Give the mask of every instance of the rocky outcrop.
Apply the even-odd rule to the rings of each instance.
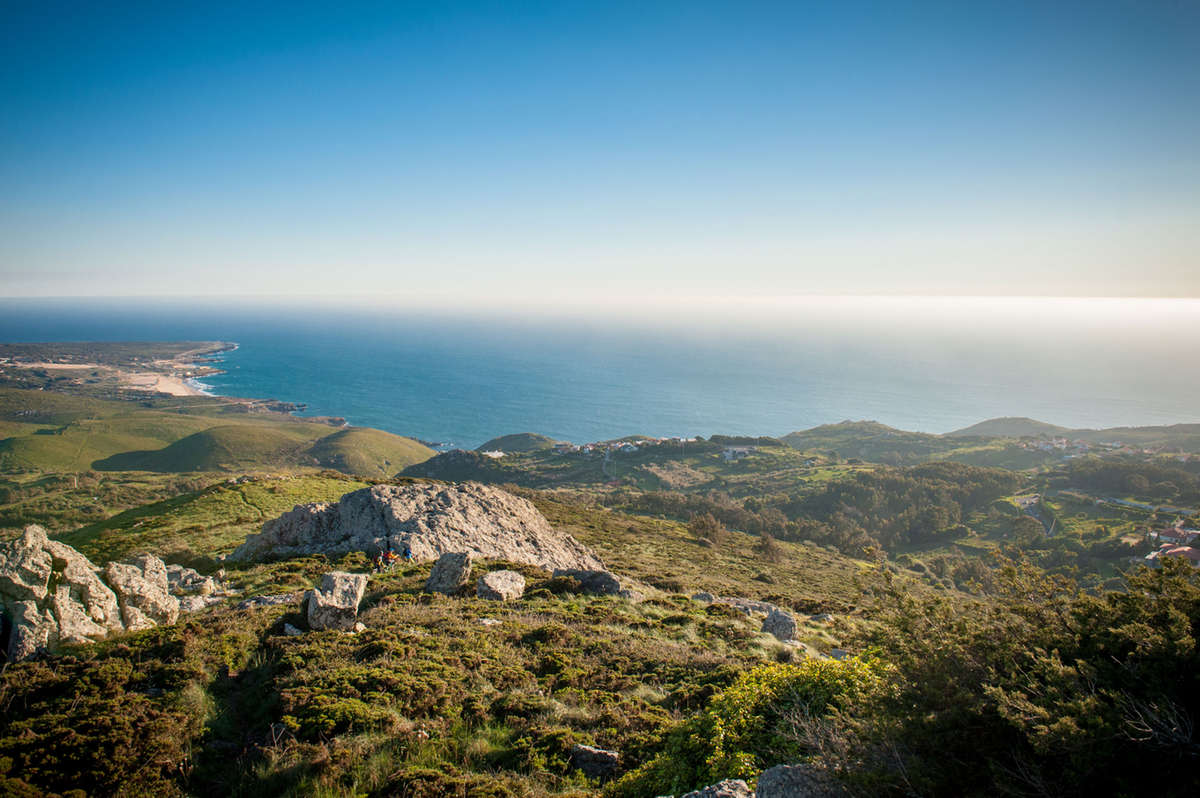
[[[147,554],[141,554],[124,563],[110,562],[105,570],[106,580],[116,594],[119,601],[122,620],[126,629],[133,630],[150,628],[159,624],[172,624],[178,619],[180,601],[169,593],[166,565],[157,557]]]
[[[778,608],[770,612],[764,620],[762,626],[762,631],[771,634],[782,642],[795,641],[797,632],[797,623],[795,617],[789,612]]]
[[[755,798],[755,792],[749,788],[746,782],[740,779],[727,779],[715,784],[707,786],[701,789],[684,794],[681,798]]]
[[[570,764],[589,778],[606,779],[611,778],[616,772],[620,763],[620,754],[616,751],[608,750],[582,744],[576,744],[572,749],[570,756]]]
[[[179,602],[167,592],[166,567],[158,558],[144,553],[125,563],[111,563],[102,571],[72,547],[48,538],[44,529],[31,524],[17,540],[0,546],[0,607],[12,623],[6,653],[10,660],[25,659],[41,651],[53,650],[57,645],[100,640],[111,632],[141,629],[161,623],[172,623],[178,618]]]
[[[524,577],[515,571],[507,570],[491,571],[477,581],[477,596],[484,599],[506,601],[520,598],[524,595],[526,584]]]
[[[368,578],[365,574],[352,574],[344,572],[331,572],[324,575],[319,587],[306,593],[304,599],[305,613],[309,627],[314,630],[332,629],[343,630],[354,630],[357,622],[358,607],[366,590]]]
[[[470,483],[451,485],[415,483],[398,485],[378,485],[343,495],[338,502],[302,505],[265,524],[260,534],[250,536],[230,557],[238,561],[312,554],[335,554],[361,551],[372,554],[382,551],[409,552],[415,561],[434,561],[447,552],[468,552],[478,559],[500,559],[547,568],[601,569],[603,563],[588,549],[568,535],[555,530],[530,502],[493,487]]]
[[[470,552],[451,552],[442,555],[435,563],[424,588],[426,592],[437,592],[452,596],[469,581],[472,559]]]

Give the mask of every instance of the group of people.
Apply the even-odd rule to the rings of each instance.
[[[378,552],[374,556],[373,560],[375,573],[381,573],[390,570],[394,565],[402,559],[410,562],[413,558],[411,550],[407,544],[403,548],[402,554],[398,554],[390,549]]]

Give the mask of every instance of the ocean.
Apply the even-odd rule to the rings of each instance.
[[[327,302],[288,305],[245,301],[0,299],[0,341],[130,340],[227,340],[239,345],[220,359],[225,373],[204,380],[213,394],[271,398],[307,404],[306,414],[343,416],[351,423],[469,448],[499,434],[532,431],[579,443],[636,434],[656,436],[730,434],[776,435],[840,420],[874,420],[904,429],[944,433],[996,416],[1026,416],[1074,428],[1200,422],[1200,302],[1195,300],[939,299],[810,298],[667,304],[614,303],[522,313],[484,309],[414,308]]]

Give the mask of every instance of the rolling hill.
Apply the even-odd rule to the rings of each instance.
[[[526,432],[501,436],[490,440],[475,449],[480,452],[492,451],[514,452],[518,453],[538,451],[552,448],[557,441],[547,436],[531,432]]]

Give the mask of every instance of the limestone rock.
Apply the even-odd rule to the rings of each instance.
[[[781,609],[775,609],[763,620],[762,631],[771,634],[781,641],[785,642],[795,640],[797,629],[797,622],[791,613]]]
[[[409,551],[415,561],[432,562],[447,553],[468,552],[478,559],[500,559],[547,568],[600,569],[603,565],[591,551],[566,534],[556,531],[530,502],[494,487],[471,483],[451,485],[412,483],[397,485],[376,485],[346,494],[337,502],[302,505],[265,524],[260,534],[250,536],[230,557],[235,560],[354,552]]]
[[[755,798],[755,792],[749,788],[745,781],[738,779],[727,779],[715,784],[707,786],[701,789],[684,794],[681,798]]]
[[[277,606],[291,604],[295,603],[301,600],[303,594],[298,592],[283,594],[273,594],[256,596],[242,600],[237,605],[237,609],[242,610],[264,607]]]
[[[197,612],[222,602],[222,598],[217,596],[191,595],[179,597],[179,608],[181,613],[190,613]]]
[[[572,749],[570,756],[570,764],[590,778],[607,779],[614,775],[620,764],[620,756],[618,752],[580,744],[576,744]]]
[[[10,661],[23,660],[53,648],[58,642],[57,624],[50,610],[41,610],[34,601],[19,601],[11,604],[12,628],[7,655]]]
[[[469,581],[472,559],[470,552],[449,552],[444,554],[436,561],[424,588],[426,592],[438,592],[450,595],[454,594]]]
[[[480,618],[479,621],[480,624],[486,626],[492,626],[501,625],[502,621],[498,619],[492,618]]]
[[[820,623],[833,622],[833,616],[829,613],[817,613],[819,614],[812,615],[809,620]]]
[[[106,580],[117,595],[125,628],[132,630],[149,628],[159,624],[172,624],[178,619],[180,601],[169,593],[166,565],[158,558],[149,554],[140,554],[123,563],[109,562],[105,572]]]
[[[713,594],[705,591],[695,593],[691,597],[692,600],[703,603],[708,604],[715,602],[717,597]]]
[[[319,588],[306,592],[304,600],[306,617],[310,628],[316,630],[329,629],[352,630],[357,620],[358,607],[365,592],[368,578],[365,574],[352,574],[344,572],[331,572],[324,575]]]
[[[763,772],[759,777],[757,788],[757,798],[837,798],[846,794],[843,788],[821,772],[802,765],[778,765]]]
[[[616,575],[609,571],[601,569],[556,569],[553,573],[554,577],[568,577],[573,578],[579,582],[584,593],[599,595],[618,595],[622,589],[620,581]]]
[[[190,594],[198,594],[204,596],[210,595],[218,590],[219,586],[217,580],[212,577],[203,575],[193,569],[173,564],[166,566],[169,588],[171,593],[178,596]]]
[[[289,623],[285,623],[283,627],[283,633],[287,636],[302,636],[305,632]]]
[[[95,566],[84,556],[68,545],[49,539],[43,527],[30,524],[16,541],[0,545],[0,607],[9,615],[12,626],[9,634],[7,656],[13,660],[22,659],[44,650],[51,650],[60,643],[82,643],[103,638],[111,631],[122,630],[124,626],[116,596],[100,577]]]
[[[47,549],[49,541],[43,528],[35,525],[26,526],[21,537],[6,546],[0,546],[0,596],[8,597],[12,601],[22,601],[27,600],[40,601],[47,597],[47,584],[53,569],[51,555]]]
[[[508,600],[520,598],[524,595],[526,584],[524,577],[519,573],[509,570],[490,571],[477,581],[477,594],[479,598],[495,600]]]

